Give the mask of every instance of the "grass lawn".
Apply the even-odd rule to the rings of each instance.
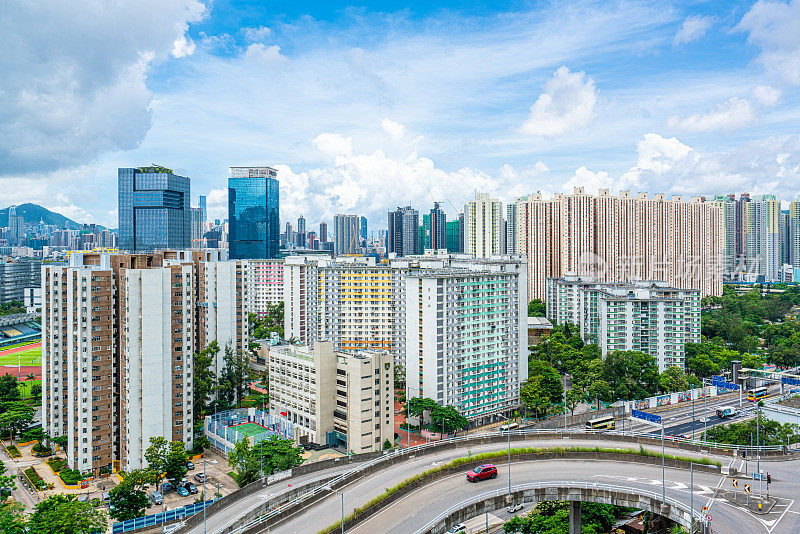
[[[0,355],[0,365],[15,365],[19,362],[23,365],[41,365],[41,353],[42,351],[41,346],[16,353],[4,355]]]
[[[40,342],[41,341],[32,341],[28,340],[30,341],[25,341],[18,343],[1,347],[0,346],[0,351],[4,351],[10,349],[16,348]]]

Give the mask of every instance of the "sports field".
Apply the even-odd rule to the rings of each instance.
[[[256,436],[269,431],[268,429],[262,426],[255,423],[248,422],[238,425],[236,425],[229,427],[241,434],[249,437]]]
[[[19,363],[24,366],[37,365],[41,365],[41,345],[38,341],[37,343],[31,344],[31,348],[26,349],[25,346],[2,350],[0,350],[0,366],[7,365],[16,365]]]

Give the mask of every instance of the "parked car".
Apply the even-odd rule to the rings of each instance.
[[[191,494],[197,494],[198,492],[196,485],[191,482],[188,481],[183,484],[184,489],[185,487],[186,489]]]
[[[175,490],[175,486],[172,483],[168,482],[163,482],[160,487],[161,493],[164,494]]]
[[[186,468],[190,471],[194,469],[195,467],[194,463],[191,461],[187,461]]]
[[[180,497],[185,497],[189,496],[189,491],[183,486],[179,486],[176,489],[176,491]]]
[[[206,481],[207,478],[205,474],[203,473],[198,473],[194,475],[194,479],[197,481],[202,483]]]
[[[162,494],[158,491],[152,491],[150,494],[150,499],[154,505],[162,505],[163,503],[163,498]]]
[[[447,531],[447,534],[457,534],[466,533],[466,527],[463,523],[461,524],[457,524]]]
[[[492,478],[492,479],[497,477],[497,470],[495,466],[491,464],[484,464],[475,468],[467,473],[466,476],[467,480],[471,482],[476,482],[487,479]]]

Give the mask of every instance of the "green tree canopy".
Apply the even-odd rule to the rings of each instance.
[[[185,445],[180,441],[169,441],[162,436],[150,438],[150,444],[145,452],[145,458],[148,463],[148,469],[152,475],[153,479],[153,483],[157,483],[161,479],[162,475],[172,482],[180,481],[187,473]]]
[[[546,305],[542,300],[538,299],[534,299],[529,302],[528,307],[528,313],[527,313],[529,317],[546,317]]]
[[[104,511],[94,508],[90,502],[78,502],[75,495],[68,495],[58,494],[50,497],[38,504],[29,519],[28,526],[32,534],[91,534],[104,531],[107,527],[106,516]]]

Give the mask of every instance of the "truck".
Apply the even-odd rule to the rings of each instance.
[[[734,416],[738,413],[736,407],[732,406],[721,406],[716,409],[716,414],[718,418],[723,419],[729,418]]]

